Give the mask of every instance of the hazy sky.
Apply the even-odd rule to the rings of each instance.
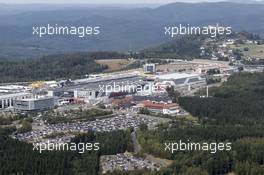
[[[100,4],[109,4],[113,3],[122,4],[131,4],[140,3],[142,4],[147,3],[151,3],[155,4],[160,3],[181,2],[211,2],[224,1],[222,0],[0,0],[0,3],[21,3],[81,3]]]

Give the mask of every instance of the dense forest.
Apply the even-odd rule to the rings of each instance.
[[[208,98],[190,97],[180,98],[179,101],[184,108],[195,116],[202,118],[217,119],[217,122],[220,122],[224,124],[232,124],[263,125],[264,119],[264,73],[256,73],[252,74],[248,73],[241,73],[234,76],[231,76],[227,82],[220,88],[213,88],[209,90],[212,96],[213,97]]]
[[[99,170],[99,155],[109,155],[113,154],[122,153],[127,150],[132,151],[133,147],[130,138],[130,131],[116,131],[108,133],[96,133],[90,132],[86,134],[80,135],[73,139],[72,142],[79,143],[91,143],[100,142],[100,150],[96,152],[95,151],[87,152],[80,154],[76,151],[46,151],[40,154],[38,151],[33,151],[33,146],[29,144],[17,141],[6,136],[13,131],[13,128],[7,129],[0,128],[0,173],[1,175],[14,174],[33,174],[44,175],[48,174],[67,175],[77,174],[90,175],[94,175],[98,174]]]
[[[46,80],[52,80],[60,78],[64,78],[66,79],[79,77],[88,74],[96,72],[102,72],[102,70],[107,69],[107,66],[98,64],[93,60],[100,59],[114,59],[119,58],[119,59],[128,57],[124,54],[120,54],[115,52],[89,52],[85,53],[79,53],[63,54],[46,56],[39,58],[30,59],[14,60],[15,59],[9,60],[3,60],[5,59],[0,60],[0,83],[7,82],[13,82],[17,81],[21,82],[25,81]]]

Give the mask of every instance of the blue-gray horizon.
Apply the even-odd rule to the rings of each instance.
[[[67,3],[72,4],[80,3],[87,4],[164,4],[176,2],[197,3],[202,2],[214,2],[229,1],[227,0],[132,0],[97,0],[96,2],[93,0],[55,0],[57,1],[51,0],[26,0],[28,1],[22,0],[0,0],[0,3],[3,4],[35,4],[39,3],[48,4],[59,4],[63,3],[63,4]]]

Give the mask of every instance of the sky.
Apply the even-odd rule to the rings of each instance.
[[[224,1],[222,0],[0,0],[0,3],[6,3],[4,4],[15,3],[19,4],[30,3],[79,3],[98,4],[114,4],[112,3],[121,4],[138,4],[136,3],[145,4],[150,4],[148,3],[155,4],[162,4],[174,2],[213,2]]]

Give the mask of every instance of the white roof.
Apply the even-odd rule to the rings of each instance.
[[[164,80],[175,79],[189,78],[194,77],[199,77],[199,74],[187,73],[173,73],[169,74],[159,75],[155,76],[155,78]]]
[[[30,95],[32,93],[26,92],[22,92],[18,93],[8,94],[0,95],[0,99],[12,98],[17,97]]]
[[[39,98],[31,98],[21,99],[21,101],[37,101],[42,100],[53,99],[53,97],[43,97]]]
[[[58,82],[54,81],[45,81],[45,84],[56,84]]]
[[[7,86],[0,86],[0,89],[11,90],[24,89],[29,88],[25,86],[15,85],[9,85]]]

